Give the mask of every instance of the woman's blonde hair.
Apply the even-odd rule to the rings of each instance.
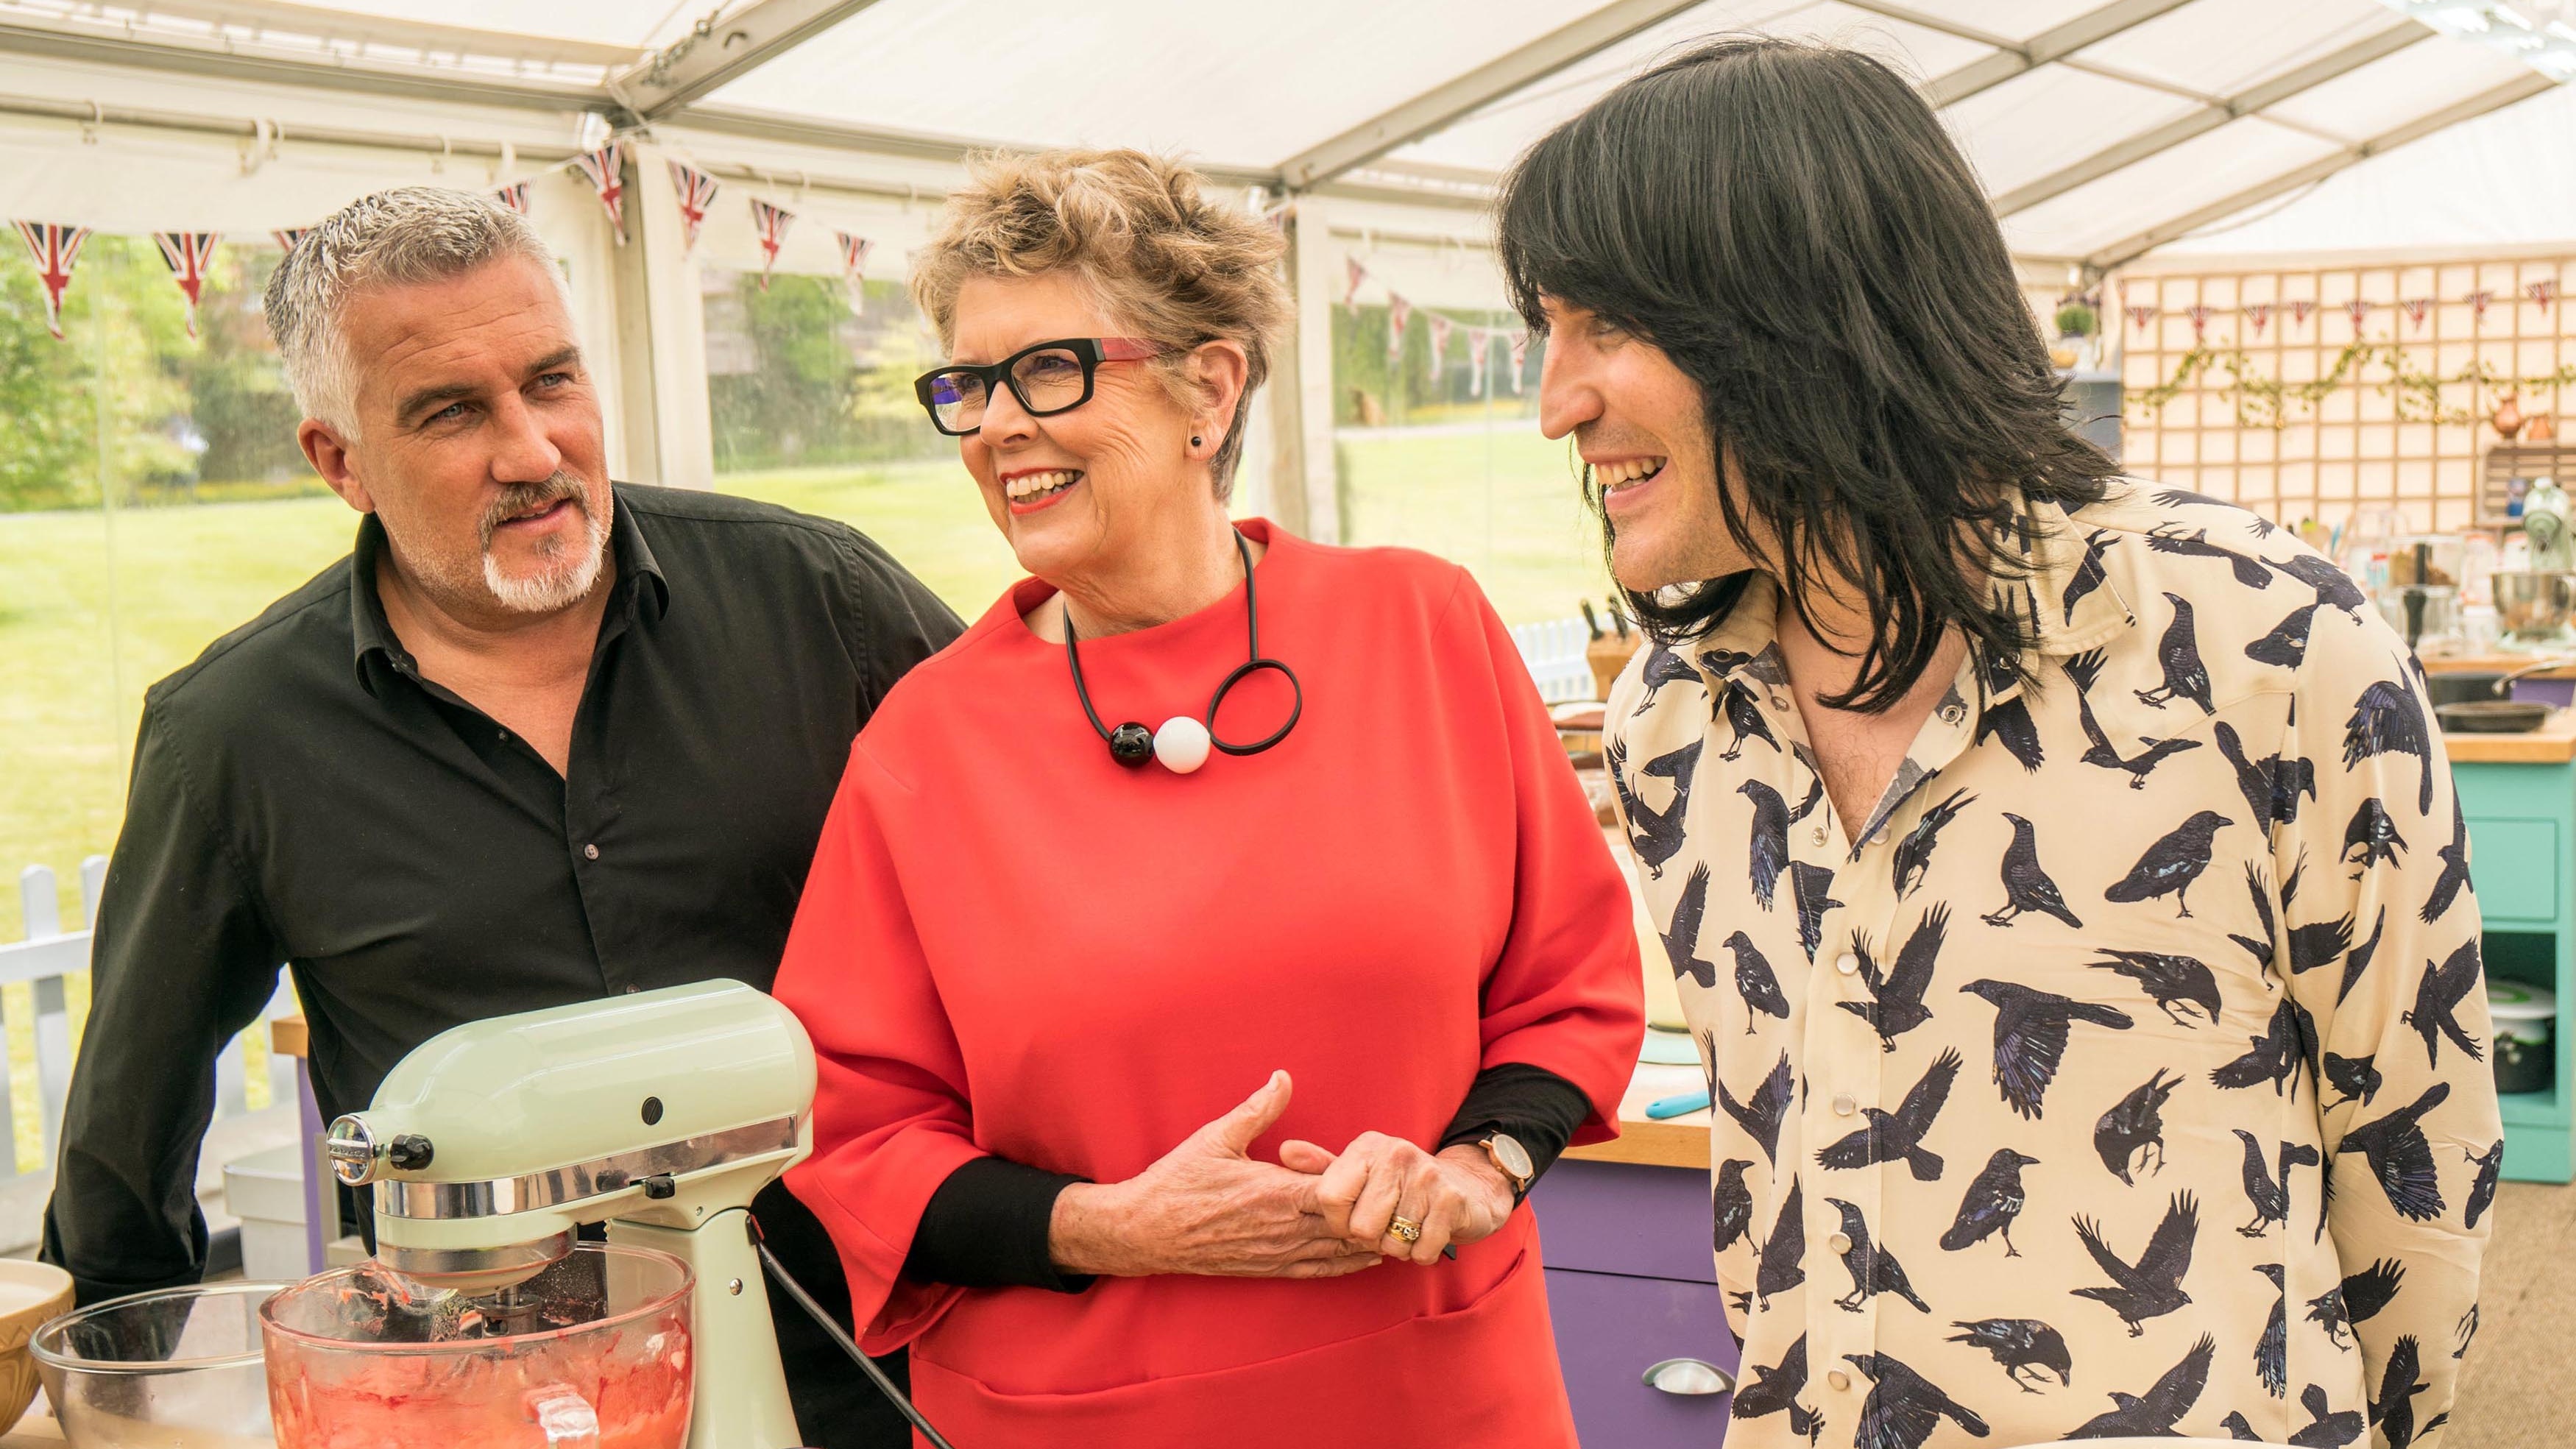
[[[1230,494],[1252,396],[1268,377],[1271,341],[1291,316],[1291,303],[1275,268],[1286,244],[1277,229],[1243,209],[1207,199],[1199,174],[1178,162],[1132,150],[1064,150],[1022,154],[993,153],[974,160],[966,185],[951,194],[939,230],[914,259],[911,292],[945,347],[953,344],[957,296],[968,276],[1031,276],[1059,270],[1073,271],[1105,311],[1138,334],[1184,350],[1220,339],[1240,344],[1249,359],[1247,382],[1210,467],[1220,500]],[[1182,352],[1157,364],[1165,383],[1183,407],[1196,402]]]

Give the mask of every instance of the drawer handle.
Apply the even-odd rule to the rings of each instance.
[[[1668,1394],[1692,1396],[1716,1395],[1730,1392],[1737,1385],[1733,1376],[1707,1362],[1692,1358],[1675,1358],[1658,1362],[1645,1370],[1641,1380],[1646,1386]]]

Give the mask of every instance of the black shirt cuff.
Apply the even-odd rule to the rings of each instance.
[[[901,1274],[916,1281],[970,1288],[1033,1287],[1076,1294],[1091,1286],[1091,1276],[1060,1273],[1050,1258],[1049,1231],[1054,1200],[1064,1188],[1085,1179],[1045,1171],[990,1155],[963,1163],[942,1182],[923,1211]]]
[[[1532,1185],[1549,1169],[1593,1110],[1588,1096],[1571,1082],[1538,1066],[1508,1062],[1483,1071],[1476,1078],[1436,1150],[1479,1141],[1497,1132],[1511,1136],[1527,1150],[1533,1165]]]

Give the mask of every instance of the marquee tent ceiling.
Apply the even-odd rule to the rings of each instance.
[[[2438,35],[2396,0],[1428,0],[1393,7],[1374,0],[1123,0],[1019,8],[965,0],[668,0],[120,0],[0,0],[0,52],[425,99],[603,113],[613,120],[918,156],[952,155],[973,145],[1126,144],[1185,152],[1229,178],[1282,190],[1351,188],[1431,202],[1479,204],[1517,150],[1659,55],[1693,38],[1727,30],[1824,38],[1870,49],[1915,78],[1938,104],[1984,177],[2017,252],[2106,268],[2218,226],[2261,216],[2352,164],[2549,91],[2552,76],[2506,50]]]

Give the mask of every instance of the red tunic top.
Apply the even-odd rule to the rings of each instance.
[[[961,1445],[1222,1443],[1236,1449],[1328,1443],[1572,1446],[1530,1213],[1433,1268],[1391,1263],[1338,1279],[1102,1278],[1083,1294],[927,1285],[897,1277],[927,1201],[954,1168],[983,1153],[1108,1183],[1134,1175],[1285,1067],[1295,1078],[1292,1106],[1252,1153],[1268,1161],[1288,1136],[1337,1148],[1370,1129],[1434,1146],[1480,1070],[1507,1062],[1544,1067],[1582,1088],[1596,1106],[1577,1141],[1609,1138],[1642,1031],[1641,977],[1628,893],[1511,640],[1465,571],[1420,553],[1310,545],[1255,521],[1263,651],[1294,666],[1305,690],[1303,722],[1267,754],[1212,758],[1193,776],[1119,766],[1081,713],[1063,655],[1022,621],[1051,590],[1030,579],[892,691],[858,740],[818,852],[775,989],[810,1028],[821,1065],[813,1157],[787,1179],[833,1233],[870,1350],[910,1343],[917,1401]],[[1204,611],[1156,628],[1083,642],[1084,674],[1108,723],[1196,714],[1246,650],[1241,588]],[[1219,735],[1256,740],[1285,719],[1285,685],[1252,678],[1228,700]]]

